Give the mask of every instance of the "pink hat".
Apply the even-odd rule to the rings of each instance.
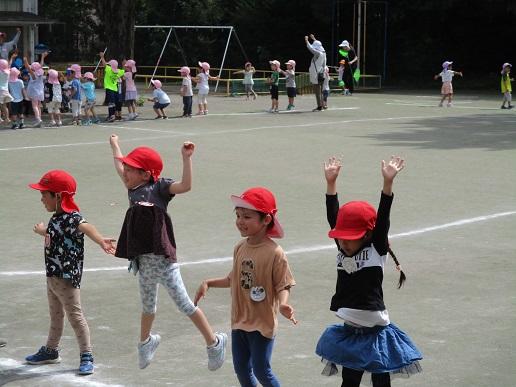
[[[9,65],[6,59],[0,59],[0,71],[6,74],[10,74]]]
[[[296,64],[296,63],[295,61],[291,59],[291,60],[288,61],[284,64],[290,65],[295,68]]]
[[[198,64],[204,71],[209,72],[210,68],[210,64],[206,62],[200,62],[199,60]]]
[[[77,64],[74,64],[70,66],[71,71],[75,72],[74,73],[74,77],[77,79],[80,79],[82,77],[81,72],[81,66]]]
[[[51,170],[42,176],[38,183],[29,184],[29,187],[41,191],[48,191],[61,194],[61,206],[64,211],[68,213],[75,211],[79,211],[79,208],[73,198],[76,192],[76,187],[77,187],[75,179],[68,172],[61,170]]]
[[[48,72],[48,83],[57,85],[59,84],[58,73],[56,70],[52,69],[51,68]]]
[[[17,81],[19,74],[20,76],[20,72],[17,68],[13,67],[10,69],[9,82],[13,82]]]
[[[336,224],[334,228],[328,232],[328,236],[334,239],[357,240],[363,237],[367,231],[374,229],[376,223],[377,215],[376,210],[368,203],[364,201],[352,201],[341,206],[338,212]]]
[[[111,67],[111,68],[113,72],[117,72],[118,70],[118,62],[115,60],[113,59],[106,63]]]
[[[282,227],[276,216],[277,210],[274,195],[268,189],[261,187],[255,187],[247,190],[240,196],[232,195],[231,199],[235,207],[245,208],[271,215],[274,223],[272,228],[267,231],[267,236],[274,238],[281,238],[285,235]]]
[[[40,63],[38,62],[33,62],[30,66],[30,67],[37,77],[38,76],[42,76],[44,73],[44,71]]]
[[[153,80],[155,79],[151,80],[151,82],[154,86],[156,89],[160,89],[162,88],[162,84],[161,81],[157,80]]]
[[[125,62],[124,67],[130,68],[131,70],[131,72],[135,73],[137,71],[136,66],[136,64],[134,60],[130,59]]]
[[[92,72],[87,72],[82,76],[86,79],[92,80],[92,81],[96,80],[96,79],[93,74]]]
[[[184,66],[182,67],[176,71],[180,72],[183,75],[189,75],[190,73],[190,68],[186,66]]]
[[[273,60],[268,62],[272,65],[274,65],[279,69],[281,66],[280,62],[277,60]]]

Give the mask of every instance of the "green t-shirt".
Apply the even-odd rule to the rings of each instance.
[[[125,72],[123,69],[119,69],[116,73],[112,70],[111,66],[107,65],[106,65],[105,69],[104,80],[104,88],[110,90],[112,90],[118,92],[118,79],[123,77],[123,76]]]
[[[280,75],[278,71],[273,71],[271,74],[271,84],[277,86],[279,85],[279,79]]]

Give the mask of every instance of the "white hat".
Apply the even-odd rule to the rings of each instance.
[[[449,67],[452,63],[453,65],[453,61],[446,61],[442,63],[442,67],[445,68]]]
[[[345,47],[350,48],[350,45],[348,41],[347,40],[343,40],[341,43],[340,45],[339,43],[339,47]]]

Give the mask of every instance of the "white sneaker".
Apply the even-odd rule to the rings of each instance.
[[[207,347],[208,359],[208,369],[211,371],[215,371],[223,365],[225,358],[225,352],[228,338],[226,333],[214,333],[218,341],[216,345],[212,347]]]
[[[148,342],[144,344],[138,343],[139,364],[139,368],[142,369],[146,368],[149,365],[153,358],[161,339],[160,334],[153,335],[151,334]]]

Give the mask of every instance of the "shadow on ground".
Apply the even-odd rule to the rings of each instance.
[[[516,114],[493,114],[487,115],[475,115],[419,119],[398,124],[401,128],[401,131],[376,133],[360,137],[376,139],[391,146],[401,146],[425,149],[464,149],[470,148],[485,149],[495,151],[516,149]]]

